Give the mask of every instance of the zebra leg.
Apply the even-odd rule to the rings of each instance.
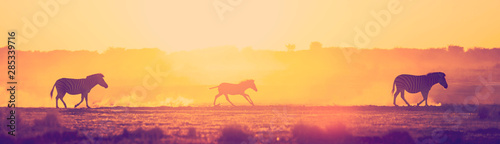
[[[402,98],[408,106],[411,106],[406,100],[404,96],[404,91],[401,91],[401,96]]]
[[[249,98],[251,97],[247,95],[248,98],[253,106],[254,106],[254,104],[251,98]]]
[[[396,101],[397,95],[401,92],[398,90],[394,93],[394,98],[393,103],[395,106],[399,106],[396,104]]]
[[[427,101],[428,91],[421,91],[422,97],[423,95],[423,100],[418,103],[417,106],[418,106],[423,102],[425,101],[426,103],[425,107],[426,105],[427,107]]]
[[[214,106],[216,106],[216,101],[218,97],[222,95],[221,93],[220,93],[216,95],[214,101]]]
[[[425,106],[428,106],[427,102],[428,96],[428,91],[426,91],[424,97],[425,102]]]
[[[60,108],[58,106],[58,99],[60,98],[56,97],[56,108]]]
[[[63,99],[63,97],[60,98],[60,99],[64,105],[65,107],[66,109],[67,107]]]
[[[77,105],[76,103],[75,108],[81,104],[83,102],[84,98],[83,93],[81,96],[81,100]]]
[[[252,100],[251,102],[251,98],[249,101],[250,96],[249,98],[249,95],[245,94],[240,94],[251,104],[252,104],[253,107],[254,105]]]
[[[228,102],[232,104],[234,106],[235,106],[229,99],[227,94],[225,94],[225,96]]]
[[[91,108],[88,106],[88,94],[84,94],[85,96],[84,95],[85,99],[87,108]],[[83,95],[83,94],[82,93],[82,95]]]
[[[65,106],[66,108],[66,105],[63,100],[62,98],[64,97],[65,93],[59,92],[58,90],[58,95],[56,97],[56,108],[60,108],[58,106],[58,99],[60,99],[63,103]]]

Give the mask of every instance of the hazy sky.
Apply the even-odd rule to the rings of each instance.
[[[307,49],[311,41],[319,41],[325,46],[342,46],[342,43],[358,47],[374,48],[412,47],[417,48],[442,47],[452,44],[468,47],[500,47],[500,8],[500,1],[494,0],[471,1],[467,0],[379,0],[375,1],[355,0],[322,0],[310,1],[288,0],[194,0],[159,1],[140,1],[118,0],[100,1],[96,0],[74,1],[69,0],[65,1],[47,0],[25,1],[5,1],[0,5],[2,21],[0,25],[0,31],[16,30],[19,38],[25,39],[19,45],[18,49],[27,50],[51,50],[58,49],[79,50],[83,49],[103,51],[109,47],[142,48],[147,47],[156,47],[168,52],[229,45],[233,45],[240,48],[250,46],[256,49],[285,50],[285,44],[291,43],[297,45],[297,49]],[[384,16],[374,17],[373,14],[390,14],[390,19]],[[366,40],[359,44],[354,43],[355,38]],[[6,45],[7,40],[1,40],[0,45]],[[43,3],[56,5],[45,6]]]

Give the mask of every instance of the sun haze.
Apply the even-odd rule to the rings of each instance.
[[[278,0],[272,1],[216,0],[201,1],[193,0],[169,1],[99,1],[95,0],[81,1],[43,0],[36,3],[25,1],[8,1],[0,7],[3,11],[2,18],[10,21],[0,24],[1,31],[16,31],[16,60],[19,83],[20,106],[37,107],[55,107],[54,100],[49,97],[50,89],[59,78],[84,78],[90,74],[102,73],[109,88],[96,87],[89,94],[89,107],[110,106],[173,106],[230,104],[225,100],[218,99],[217,104],[212,103],[218,90],[207,89],[223,83],[237,84],[253,78],[257,91],[245,90],[251,101],[241,96],[231,96],[231,101],[236,105],[279,105],[283,104],[310,105],[393,105],[393,97],[390,93],[394,80],[398,74],[424,75],[430,72],[445,72],[450,88],[445,92],[436,85],[429,94],[429,104],[456,103],[458,98],[474,95],[477,77],[487,75],[489,71],[498,71],[500,65],[498,60],[500,41],[499,1],[484,1],[480,2],[443,0],[439,1],[422,0],[346,1],[319,1]],[[408,103],[414,104],[423,98],[418,94],[407,94]],[[65,101],[71,105],[81,102],[80,96],[65,96]],[[6,41],[0,41],[1,51],[0,59],[7,59]],[[485,103],[500,103],[499,99],[493,97]],[[0,71],[6,71],[7,63],[0,63]],[[352,51],[343,47],[355,47],[357,51]],[[0,77],[0,81],[7,81],[6,77]],[[0,84],[0,88],[6,88],[6,84]],[[395,102],[401,104],[402,99]],[[45,99],[32,100],[41,97]]]

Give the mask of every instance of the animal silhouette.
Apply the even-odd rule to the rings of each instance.
[[[66,109],[67,107],[63,99],[66,93],[73,95],[81,94],[81,100],[77,105],[76,103],[75,108],[82,103],[85,97],[86,105],[89,109],[90,108],[88,105],[88,94],[92,88],[96,86],[98,84],[103,87],[106,88],[108,87],[107,83],[105,82],[103,78],[103,74],[99,73],[91,75],[88,76],[84,79],[80,79],[62,78],[57,80],[54,85],[52,89],[50,94],[52,99],[54,87],[57,89],[56,104],[56,108],[60,108],[58,106],[58,99],[60,99],[63,103]]]
[[[208,89],[218,88],[219,93],[215,96],[214,103],[214,107],[218,97],[222,95],[225,95],[227,101],[233,105],[234,106],[235,106],[229,99],[228,95],[242,95],[250,104],[254,105],[253,101],[251,99],[248,94],[243,93],[249,88],[254,89],[252,90],[257,91],[256,85],[254,84],[254,80],[245,80],[247,81],[243,81],[238,84],[225,83],[221,83],[220,85],[213,87],[212,87]]]
[[[425,106],[428,106],[427,101],[428,95],[430,90],[432,86],[438,83],[444,87],[445,89],[449,86],[448,85],[445,78],[446,75],[442,72],[432,72],[434,73],[429,73],[426,75],[419,75],[419,76],[404,74],[397,76],[394,81],[393,85],[392,94],[393,92],[394,94],[394,99],[393,103],[395,106],[399,106],[396,104],[396,99],[398,94],[401,93],[401,97],[409,107],[410,105],[406,100],[404,96],[404,92],[405,90],[410,93],[416,93],[421,92],[422,96],[423,96],[423,100],[416,105],[419,106],[424,100],[425,102]],[[397,89],[395,93],[394,92],[394,86]]]

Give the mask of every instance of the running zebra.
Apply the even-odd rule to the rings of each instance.
[[[107,83],[105,82],[103,78],[103,74],[99,73],[97,74],[90,75],[83,79],[78,79],[62,78],[57,80],[54,85],[52,89],[50,94],[52,99],[54,87],[58,88],[57,89],[56,104],[56,108],[60,108],[58,106],[58,99],[60,99],[66,108],[67,108],[65,103],[63,99],[66,93],[73,95],[80,94],[81,94],[81,100],[77,105],[76,103],[75,108],[82,103],[84,98],[85,98],[87,107],[90,108],[88,105],[88,94],[92,88],[98,84],[103,87],[106,88],[108,87]]]
[[[254,84],[254,80],[245,80],[247,81],[243,81],[238,84],[225,83],[221,83],[220,85],[213,87],[212,87],[208,89],[218,88],[219,93],[215,96],[214,105],[215,106],[216,101],[219,96],[224,95],[225,95],[227,101],[233,105],[234,107],[235,105],[229,100],[228,95],[242,95],[250,104],[254,105],[253,102],[249,96],[249,95],[244,93],[246,89],[247,90],[249,88],[254,89],[252,90],[257,91],[256,85]]]
[[[445,89],[449,86],[448,85],[445,78],[445,74],[442,72],[432,72],[434,73],[429,73],[426,75],[422,75],[418,76],[405,74],[400,75],[395,78],[393,85],[392,94],[393,92],[394,94],[394,98],[393,105],[398,106],[396,103],[396,99],[398,94],[401,93],[401,97],[409,107],[410,105],[406,100],[404,96],[404,92],[405,90],[410,93],[416,93],[421,92],[422,96],[423,96],[423,100],[416,105],[419,106],[424,100],[425,102],[425,106],[428,106],[427,103],[428,94],[432,86],[438,83],[444,87]],[[395,86],[397,90],[396,90],[395,94],[394,91],[394,86]]]

